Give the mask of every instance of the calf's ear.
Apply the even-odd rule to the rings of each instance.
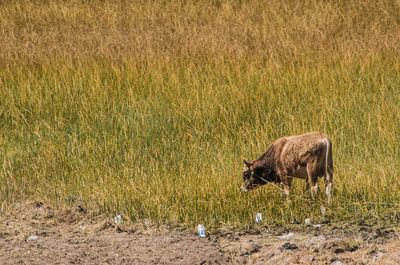
[[[252,162],[247,160],[243,160],[246,166],[249,167],[253,164]]]

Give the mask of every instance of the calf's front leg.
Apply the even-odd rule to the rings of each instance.
[[[283,191],[286,196],[286,200],[289,201],[289,198],[291,186],[292,180],[293,178],[289,176],[286,176],[282,178],[283,185],[284,187],[284,191]]]

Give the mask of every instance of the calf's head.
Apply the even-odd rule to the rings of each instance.
[[[255,161],[248,161],[244,160],[245,166],[243,172],[243,183],[241,187],[242,192],[246,192],[253,189],[257,187],[265,184],[271,181],[273,181],[270,176],[269,171],[267,168],[260,166],[259,167]]]

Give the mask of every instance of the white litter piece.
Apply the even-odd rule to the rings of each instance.
[[[322,206],[320,207],[322,216],[325,216],[326,212],[326,207],[325,209],[324,205],[320,205]]]
[[[118,215],[114,217],[114,223],[118,225],[123,223],[123,220],[122,215]]]
[[[36,236],[29,236],[26,240],[27,242],[32,241],[34,241],[38,239],[40,237]]]
[[[255,221],[256,219],[256,223],[262,223],[263,222],[262,218],[262,214],[261,213],[257,213],[256,216]]]
[[[305,220],[305,224],[308,226],[312,225],[311,224],[311,222],[310,218],[306,218]]]
[[[205,237],[205,227],[201,224],[199,224],[197,228],[198,230],[198,235],[201,237]]]
[[[290,240],[294,238],[294,233],[291,232],[285,235],[279,236],[278,238],[282,240]]]

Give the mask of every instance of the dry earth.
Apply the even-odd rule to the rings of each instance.
[[[2,211],[0,219],[0,264],[337,264],[400,264],[400,245],[399,230],[397,226],[384,226],[363,224],[363,223],[343,225],[328,224],[304,226],[296,228],[282,227],[258,227],[257,230],[241,231],[222,229],[201,239],[193,232],[153,225],[149,222],[115,224],[104,216],[95,216],[77,204],[63,209],[55,209],[41,202],[14,203]],[[293,238],[283,239],[289,232],[293,232]]]

